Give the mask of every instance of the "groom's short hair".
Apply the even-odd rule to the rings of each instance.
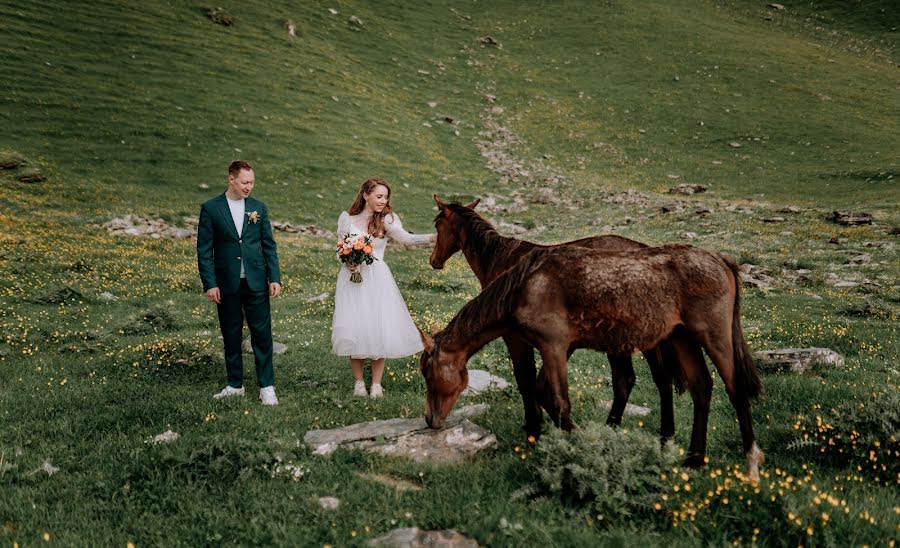
[[[228,167],[228,174],[235,177],[239,174],[241,170],[248,170],[253,171],[252,166],[248,162],[241,160],[235,160],[230,163]]]

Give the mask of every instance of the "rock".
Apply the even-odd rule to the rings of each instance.
[[[662,213],[680,213],[685,211],[686,207],[685,202],[673,202],[675,203],[664,204],[659,207],[659,211]]]
[[[357,27],[361,27],[363,26],[363,22],[357,16],[353,15],[351,15],[348,20],[348,23]]]
[[[858,265],[866,264],[871,263],[872,259],[871,255],[867,254],[860,254],[847,259],[847,264]]]
[[[483,97],[483,101],[488,104],[492,104],[496,102],[497,98],[495,95],[489,94],[485,94]]]
[[[771,9],[780,11],[785,9],[784,5],[777,3],[771,3],[766,6]]]
[[[295,226],[288,222],[272,221],[272,225],[273,229],[278,231],[305,235],[316,236],[331,239],[337,238],[334,232],[312,225]]]
[[[195,236],[195,231],[191,229],[182,228],[174,226],[161,219],[152,219],[128,214],[123,217],[113,219],[101,225],[105,229],[114,234],[122,234],[136,236],[147,236],[155,238],[165,237],[179,239],[183,239],[190,238]]]
[[[207,7],[205,10],[208,19],[214,23],[224,26],[229,26],[233,25],[234,21],[233,17],[224,11],[224,9],[220,7]]]
[[[729,145],[732,148],[741,148],[742,146],[742,144],[738,142],[730,142]]]
[[[341,502],[338,498],[334,497],[320,497],[318,500],[319,505],[324,509],[331,510],[335,510],[339,507]]]
[[[491,46],[499,48],[502,48],[502,46],[494,37],[487,35],[479,38],[479,42],[484,45]]]
[[[99,296],[100,299],[106,301],[116,301],[119,299],[115,295],[108,291],[103,291]]]
[[[772,223],[785,222],[786,219],[784,217],[774,216],[776,217],[772,217],[764,218],[762,219],[764,223]]]
[[[304,443],[313,448],[315,454],[328,455],[339,447],[360,449],[388,456],[402,456],[418,461],[456,462],[497,444],[496,437],[485,429],[471,422],[466,418],[483,414],[490,407],[485,404],[462,407],[448,416],[442,429],[435,430],[428,427],[423,417],[412,419],[401,418],[373,421],[327,430],[310,430],[304,437]]]
[[[382,474],[357,472],[356,475],[360,478],[387,486],[399,492],[414,492],[421,491],[422,487],[407,481],[395,478]]]
[[[210,186],[209,185],[205,183],[202,183],[198,185],[198,188],[202,190],[206,190],[210,188]]]
[[[828,273],[825,279],[825,283],[832,286],[836,288],[851,288],[860,285],[859,283],[842,279],[837,274],[833,273]]]
[[[367,546],[389,548],[475,548],[479,546],[477,542],[454,530],[424,531],[412,526],[412,528],[395,529],[381,537],[368,541]]]
[[[841,238],[836,236],[831,238],[828,241],[829,244],[833,244],[838,245],[843,244],[847,242],[847,238]]]
[[[42,172],[36,168],[28,168],[19,174],[17,178],[20,182],[29,183],[36,183],[45,181],[46,179]]]
[[[558,202],[558,198],[554,189],[546,187],[542,187],[535,190],[531,198],[532,203],[545,204],[554,204]]]
[[[871,225],[873,221],[871,214],[859,212],[858,213],[847,210],[835,210],[827,219],[839,224],[847,226]]]
[[[698,237],[697,233],[688,231],[689,232],[683,232],[680,237],[683,239],[688,240],[693,240],[697,238]]]
[[[6,151],[2,151],[0,154],[0,170],[7,170],[16,169],[26,163],[23,157],[18,154],[18,153]]]
[[[739,265],[739,274],[741,282],[744,286],[755,287],[759,289],[767,289],[771,287],[775,280],[771,275],[771,271],[767,268],[747,263]]]
[[[317,295],[306,298],[305,301],[306,303],[319,302],[324,302],[330,297],[330,293],[324,292]]]
[[[155,445],[171,443],[179,439],[180,435],[178,433],[168,430],[165,432],[160,434],[146,439],[145,443],[152,445]]]
[[[493,375],[486,371],[474,369],[468,369],[468,386],[461,394],[467,396],[479,394],[486,391],[495,389],[502,390],[507,388],[509,384],[504,378]]]
[[[711,208],[704,206],[697,208],[693,211],[695,215],[706,216],[712,213],[712,212]]]
[[[628,403],[627,402],[623,413],[626,415],[643,416],[647,416],[651,413],[651,409],[647,407],[635,405]],[[602,400],[599,404],[603,407],[609,409],[612,407],[612,400]]]
[[[801,213],[803,210],[799,207],[795,205],[788,205],[779,210],[779,212],[784,213],[790,213],[794,214]]]
[[[673,194],[677,194],[692,195],[696,193],[702,193],[706,191],[707,187],[703,185],[682,183],[675,187],[669,189],[667,193]]]
[[[273,354],[281,354],[285,352],[289,348],[285,344],[273,341]],[[242,343],[242,349],[243,353],[251,354],[253,351],[252,349],[251,338],[249,335]]]
[[[767,350],[759,351],[754,354],[762,371],[766,372],[789,371],[795,373],[803,373],[812,365],[816,363],[840,367],[844,366],[844,358],[835,351],[825,348],[788,348],[790,349]]]
[[[609,193],[601,200],[605,202],[617,204],[631,204],[644,206],[648,206],[651,200],[648,194],[631,189],[629,189],[622,191],[613,193]]]
[[[294,21],[289,19],[284,22],[284,27],[288,34],[292,37],[296,37],[296,25]]]

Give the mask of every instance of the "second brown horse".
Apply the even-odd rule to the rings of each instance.
[[[567,361],[575,349],[586,348],[623,356],[653,348],[670,335],[688,384],[705,384],[702,373],[707,369],[701,352],[687,340],[697,342],[711,359],[723,381],[738,418],[749,477],[757,481],[763,456],[754,439],[749,401],[760,393],[761,382],[741,328],[737,268],[734,262],[720,255],[681,244],[598,255],[580,248],[534,250],[463,307],[446,328],[430,337],[422,333],[424,348],[419,364],[426,382],[426,422],[433,428],[440,428],[462,390],[467,386],[467,359],[490,341],[511,332],[519,333],[540,351],[552,400],[550,412],[559,425],[571,425],[567,378]],[[705,452],[707,416],[697,417],[697,407],[690,451],[692,457],[702,459]]]

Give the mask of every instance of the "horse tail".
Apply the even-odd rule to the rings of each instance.
[[[733,311],[732,334],[732,342],[736,377],[738,389],[743,391],[751,400],[755,398],[761,393],[762,385],[757,367],[743,333],[740,311],[740,278],[738,266],[732,259],[722,256],[723,260],[731,270],[735,284],[735,293]]]

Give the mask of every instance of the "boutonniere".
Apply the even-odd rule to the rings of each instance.
[[[246,213],[248,217],[249,222],[254,224],[258,222],[260,217],[257,211],[254,211]]]

